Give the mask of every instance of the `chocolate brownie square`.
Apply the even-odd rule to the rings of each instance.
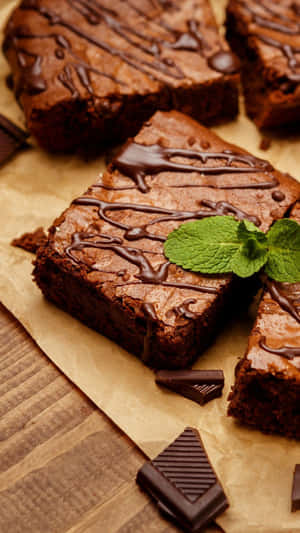
[[[247,218],[266,231],[276,218],[282,217],[299,196],[300,185],[290,177],[273,169],[271,165],[224,141],[215,134],[183,114],[174,111],[156,113],[135,138],[127,143],[101,178],[81,197],[74,200],[70,207],[56,220],[50,229],[48,242],[38,250],[34,273],[35,279],[45,296],[89,326],[109,337],[153,367],[178,368],[187,366],[206,348],[239,298],[245,299],[245,285],[241,292],[241,281],[231,275],[219,276],[206,276],[186,271],[167,261],[163,252],[163,243],[168,233],[184,221],[216,215],[231,214],[240,219]]]
[[[117,143],[136,134],[143,122],[158,109],[179,109],[206,123],[235,116],[238,106],[239,63],[220,34],[208,0],[116,0],[113,5],[107,0],[23,0],[10,18],[6,27],[3,49],[12,69],[16,96],[24,110],[29,130],[43,147],[52,151],[99,150],[106,144]]]
[[[242,64],[242,81],[244,89],[246,108],[248,114],[255,122],[259,128],[279,126],[289,123],[297,123],[300,118],[300,6],[299,2],[292,0],[230,0],[227,9],[227,37],[233,49],[239,54]]]

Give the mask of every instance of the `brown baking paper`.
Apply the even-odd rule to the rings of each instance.
[[[20,321],[50,359],[116,423],[149,457],[154,457],[188,425],[197,427],[200,431],[209,455],[230,501],[230,508],[217,520],[227,533],[259,533],[300,532],[300,513],[290,513],[290,498],[293,468],[296,462],[300,463],[300,446],[296,442],[280,437],[266,436],[257,431],[240,427],[226,416],[227,398],[237,358],[243,354],[251,326],[251,318],[245,316],[229,326],[216,342],[199,360],[195,367],[201,369],[223,368],[226,376],[226,386],[222,397],[202,407],[178,395],[155,386],[153,372],[142,365],[138,360],[104,337],[90,330],[77,321],[44,300],[31,278],[33,255],[9,245],[13,238],[40,225],[46,227],[69,205],[70,201],[86,189],[104,167],[103,158],[87,163],[75,157],[49,155],[34,146],[32,140],[33,147],[17,155],[0,170],[0,255],[0,297],[3,303]],[[268,157],[275,166],[299,177],[300,159],[300,137],[273,138],[271,147],[267,154],[258,149],[261,137],[254,126],[243,114],[238,120],[216,129],[226,140],[237,143],[259,156]],[[9,70],[2,54],[0,60],[0,112],[22,125],[23,115],[5,84],[5,78]],[[15,2],[10,0],[0,0],[0,22],[2,26]],[[223,15],[223,1],[215,0],[214,4],[219,18]]]

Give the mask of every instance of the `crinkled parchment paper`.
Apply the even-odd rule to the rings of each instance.
[[[20,321],[51,360],[111,418],[149,457],[154,457],[188,425],[199,428],[209,455],[230,500],[230,509],[217,520],[227,533],[259,533],[300,532],[300,513],[290,513],[290,497],[293,467],[300,462],[300,444],[283,438],[263,435],[257,431],[239,427],[226,416],[227,398],[237,358],[243,354],[252,319],[245,317],[231,325],[197,363],[196,368],[223,368],[226,376],[226,386],[222,397],[202,407],[173,393],[162,390],[155,385],[153,373],[132,356],[112,342],[90,330],[77,321],[45,301],[31,279],[33,255],[10,246],[11,239],[40,225],[48,227],[76,195],[80,195],[95,179],[104,166],[102,158],[88,163],[74,157],[64,156],[56,157],[48,155],[33,145],[33,148],[19,154],[0,170],[0,297],[3,303]],[[300,161],[300,136],[275,137],[267,154],[259,151],[260,135],[250,121],[242,114],[238,120],[216,129],[226,140],[240,144],[258,156],[267,157],[280,169],[299,177]],[[0,111],[22,126],[24,116],[4,83],[8,68],[2,54],[0,60]],[[1,27],[15,3],[11,0],[0,0],[0,21]],[[223,12],[223,0],[214,0],[216,11],[221,19]]]

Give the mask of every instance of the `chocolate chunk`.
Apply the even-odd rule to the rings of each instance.
[[[155,499],[160,510],[176,519],[177,525],[181,526],[185,531],[195,533],[207,525],[217,516],[226,510],[229,505],[223,490],[209,461],[198,431],[193,428],[188,427],[167,448],[152,461],[145,464],[139,471],[137,475],[137,483]]]
[[[10,245],[17,247],[24,249],[24,250],[35,254],[38,248],[42,245],[46,244],[47,240],[47,236],[43,228],[39,227],[33,232],[24,233],[21,237],[13,239]]]
[[[28,137],[28,133],[25,132],[18,127],[5,117],[0,114],[0,166],[7,160],[20,148],[26,146],[26,140]]]
[[[296,464],[295,467],[293,480],[292,495],[292,500],[291,511],[294,512],[300,510],[300,464]]]
[[[156,375],[156,383],[164,386],[171,390],[188,398],[202,405],[222,395],[222,391],[224,384],[224,376],[222,370],[198,370],[176,371],[167,371],[161,370]]]
[[[273,192],[272,195],[273,200],[279,202],[283,201],[285,199],[285,195],[282,191],[278,190],[277,190]]]

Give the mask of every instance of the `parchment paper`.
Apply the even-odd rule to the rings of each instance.
[[[188,425],[199,428],[209,455],[229,497],[230,509],[219,518],[218,522],[227,533],[259,533],[300,532],[300,513],[290,513],[290,498],[293,468],[296,462],[300,463],[300,445],[282,437],[265,436],[257,431],[240,427],[226,416],[227,396],[233,380],[233,372],[238,356],[243,355],[251,325],[251,318],[246,316],[231,324],[212,347],[199,360],[195,368],[223,368],[226,376],[226,386],[222,397],[202,407],[173,393],[162,390],[155,385],[153,373],[132,356],[110,341],[91,330],[45,301],[31,279],[33,255],[10,246],[11,239],[40,225],[48,227],[54,218],[61,213],[75,196],[79,195],[94,181],[96,176],[105,167],[102,159],[87,163],[75,157],[53,157],[35,147],[18,155],[0,170],[0,297],[4,305],[17,317],[37,343],[55,364],[82,390],[150,457],[154,457]],[[242,113],[238,120],[216,129],[226,140],[237,143],[259,156],[269,158],[275,166],[299,178],[300,158],[300,136],[273,137],[272,146],[266,154],[258,149],[261,137],[252,123]],[[5,77],[9,70],[2,55],[0,59],[0,112],[22,125],[23,115],[5,84]],[[11,0],[0,0],[0,21],[1,27],[16,2]],[[214,5],[219,19],[223,16],[224,0],[215,0]]]

